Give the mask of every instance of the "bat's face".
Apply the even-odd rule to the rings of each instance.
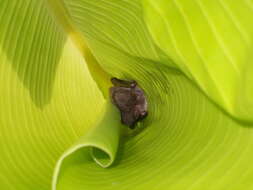
[[[125,81],[114,78],[112,78],[112,82],[114,86],[110,88],[110,92],[112,100],[112,101],[117,107],[120,110],[121,114],[121,119],[122,123],[130,127],[130,128],[134,128],[136,123],[147,116],[148,112],[147,111],[147,102],[144,93],[142,89],[138,87],[137,83],[134,81]]]

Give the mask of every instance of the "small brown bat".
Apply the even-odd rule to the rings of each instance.
[[[116,78],[112,78],[111,81],[114,86],[110,88],[110,93],[113,104],[115,104],[120,111],[121,113],[121,122],[126,125],[133,129],[135,128],[135,124],[146,117],[148,113],[147,108],[147,103],[146,98],[143,91],[138,85],[136,81],[129,81],[121,80]]]

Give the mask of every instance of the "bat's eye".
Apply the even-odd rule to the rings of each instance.
[[[137,84],[135,80],[134,82],[132,82],[130,86],[131,88],[135,88]]]
[[[142,111],[140,114],[141,119],[142,118],[146,117],[148,112],[146,111]]]

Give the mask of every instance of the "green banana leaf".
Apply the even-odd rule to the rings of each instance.
[[[201,89],[212,99],[230,114],[239,119],[253,122],[253,99],[251,98],[253,93],[253,86],[252,81],[253,69],[251,59],[253,30],[251,18],[253,17],[253,0],[234,1],[228,0],[199,0],[191,1],[183,0],[177,1],[159,0],[155,1],[151,0],[143,0],[145,16],[149,29],[157,45],[166,52],[182,71],[191,79],[196,82]]]
[[[250,57],[252,48],[253,28],[250,23],[253,18],[253,4],[251,0],[236,1],[222,0],[183,1],[169,0],[24,0],[0,0],[0,163],[0,188],[8,190],[73,190],[90,189],[109,190],[118,189],[149,190],[222,189],[242,190],[253,189],[253,168],[251,161],[253,157],[252,104],[251,100],[253,79]],[[109,80],[110,76],[136,80],[146,93],[149,105],[149,116],[132,132],[120,123],[120,115],[116,108],[111,104],[108,96]]]

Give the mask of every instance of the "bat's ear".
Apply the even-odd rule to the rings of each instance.
[[[116,85],[118,80],[116,77],[112,77],[114,78],[111,78],[111,83],[114,85]]]

